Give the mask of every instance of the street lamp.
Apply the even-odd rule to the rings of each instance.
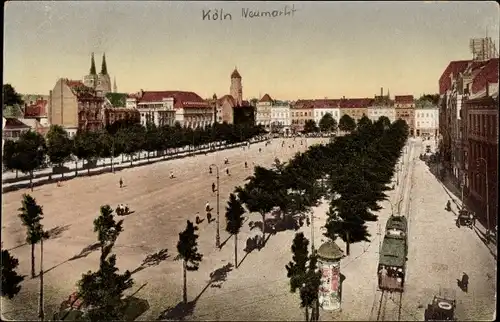
[[[40,282],[39,289],[39,315],[40,321],[44,321],[44,293],[43,285],[44,287],[43,275],[44,277],[43,266],[43,241],[45,237],[45,232],[44,232],[40,241],[40,248],[41,252],[40,257],[40,269],[39,278]]]
[[[215,167],[217,172],[216,171],[217,187],[217,206],[216,229],[216,247],[219,248],[220,248],[220,234],[219,207],[220,196],[219,181],[219,169],[217,165],[213,164],[212,163],[209,167],[209,168],[211,172],[212,167]]]
[[[481,162],[484,162],[485,164],[485,178],[486,184],[485,182],[486,188],[486,207],[487,225],[487,232],[489,236],[490,228],[489,208],[489,192],[488,173],[488,163],[486,159],[481,157],[476,160],[478,167],[479,168]]]

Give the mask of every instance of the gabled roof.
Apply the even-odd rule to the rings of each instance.
[[[486,88],[487,84],[495,83],[499,83],[499,58],[495,58],[489,60],[475,77],[472,83],[472,93],[476,93]]]
[[[447,90],[451,89],[451,81],[450,76],[452,73],[455,77],[465,70],[472,61],[473,60],[462,60],[460,61],[453,61],[449,63],[449,64],[444,71],[439,80],[439,94],[445,94]]]
[[[193,92],[181,91],[142,91],[142,96],[138,98],[138,103],[161,102],[165,98],[174,98],[174,108],[210,108],[209,104],[202,98],[197,94]]]
[[[240,78],[242,78],[240,74],[239,73],[236,68],[235,68],[231,75],[232,80],[234,78],[242,79]]]
[[[317,109],[326,108],[339,108],[340,104],[340,99],[317,99],[312,101],[313,107],[313,108]]]
[[[414,102],[414,99],[413,95],[399,95],[401,96],[396,95],[394,99],[395,103],[398,104],[410,104]]]
[[[260,100],[259,102],[268,102],[272,103],[273,101],[269,94],[266,93]]]
[[[18,119],[15,118],[5,117],[5,121],[6,120],[4,129],[24,129],[29,128],[31,127],[22,122]]]

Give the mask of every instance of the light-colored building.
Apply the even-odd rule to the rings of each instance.
[[[54,125],[60,125],[68,131],[72,137],[78,129],[91,131],[103,128],[103,108],[104,98],[96,94],[95,90],[84,85],[81,81],[77,81],[61,78],[56,83],[52,91],[50,90],[48,106],[49,106],[48,119],[49,124]]]
[[[142,91],[126,99],[126,108],[134,108],[138,110],[140,114],[140,123],[145,126],[147,123],[151,122],[158,126],[162,126],[166,125],[173,126],[177,121],[182,126],[194,128],[199,127],[204,127],[213,123],[213,112],[208,102],[204,100],[194,92],[178,91]]]
[[[386,96],[383,93],[383,88],[381,88],[380,96],[376,96],[372,103],[368,108],[368,112],[367,117],[373,122],[377,121],[381,116],[385,116],[389,119],[392,124],[396,119],[396,113],[394,103],[390,98],[389,92]]]
[[[314,100],[313,109],[314,121],[318,127],[321,120],[326,114],[330,114],[336,121],[338,125],[341,116],[340,107],[340,100],[336,99],[317,99],[319,100]]]
[[[314,120],[313,112],[314,110],[314,100],[299,100],[290,108],[291,120],[291,129],[292,133],[303,131],[306,120]]]
[[[3,129],[2,140],[2,148],[5,141],[9,140],[16,141],[18,140],[22,133],[29,131],[31,127],[20,120],[15,118],[9,118],[3,117],[3,126],[2,131]]]
[[[345,115],[348,115],[357,122],[364,116],[367,116],[368,112],[368,108],[372,103],[373,99],[367,98],[358,98],[346,99],[344,96],[340,101],[340,118]]]
[[[131,107],[127,107],[126,101],[129,95],[124,93],[118,93],[114,92],[112,93],[108,93],[105,95],[104,110],[104,125],[107,126],[111,125],[117,121],[123,120],[127,120],[134,123],[140,123],[140,115],[139,111],[135,108]]]
[[[395,115],[396,120],[400,119],[405,121],[409,128],[409,136],[415,136],[415,101],[413,95],[396,95],[394,99]]]
[[[262,125],[267,131],[271,131],[272,114],[273,100],[269,94],[265,94],[256,104],[255,121],[256,125]]]
[[[271,110],[271,128],[275,127],[279,129],[279,131],[284,133],[289,134],[290,130],[291,122],[291,111],[289,102],[278,101],[274,101]]]
[[[429,102],[421,101],[417,101],[415,109],[415,115],[413,128],[415,129],[415,136],[420,137],[424,136],[425,137],[437,138],[438,134],[439,124],[439,111],[438,107]]]

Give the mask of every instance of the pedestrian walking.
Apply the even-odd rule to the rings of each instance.
[[[248,165],[246,160],[244,164],[245,168],[248,168]]]
[[[173,171],[170,171],[170,178],[173,179],[175,177]]]
[[[462,276],[461,283],[461,284],[463,288],[463,291],[467,293],[468,289],[468,285],[469,277],[464,271]]]
[[[212,192],[215,192],[215,187],[216,187],[214,182],[213,184],[212,182]]]
[[[196,224],[199,224],[200,223],[200,219],[199,212],[196,212]]]
[[[230,175],[229,170],[230,169],[226,168],[226,174],[229,175]]]
[[[206,212],[209,212],[211,209],[209,202],[207,201],[205,206]]]
[[[123,186],[123,181],[121,177],[120,176],[119,185],[121,189]]]
[[[211,217],[212,219],[211,214],[210,212],[209,212],[207,212],[207,220],[209,224],[211,221]]]
[[[209,167],[209,174],[212,174],[212,169],[213,168]]]

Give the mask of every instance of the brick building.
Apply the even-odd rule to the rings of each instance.
[[[497,224],[498,198],[498,142],[499,134],[498,130],[499,124],[498,94],[499,62],[497,58],[483,63],[475,73],[472,80],[466,88],[467,95],[462,112],[464,123],[464,152],[464,188],[469,203],[479,210],[478,216],[490,229]]]
[[[304,130],[304,125],[307,120],[314,120],[313,112],[314,108],[314,100],[297,100],[294,104],[290,109],[291,119],[291,129],[292,133],[296,133]]]
[[[366,98],[361,98],[345,99],[345,97],[340,100],[340,118],[345,115],[348,115],[356,121],[356,123],[364,116],[368,116],[368,108],[372,103],[374,99]]]

